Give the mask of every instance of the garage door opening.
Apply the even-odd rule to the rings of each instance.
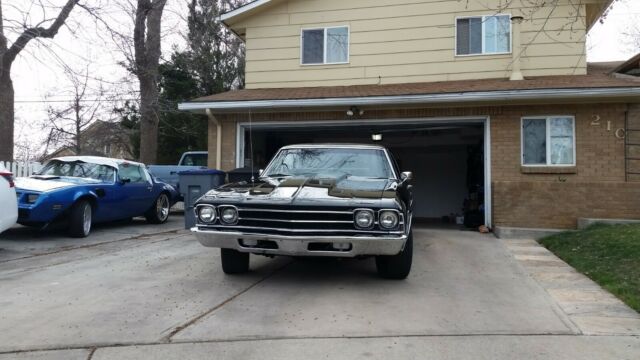
[[[414,175],[413,188],[415,205],[414,218],[416,222],[434,224],[465,225],[472,228],[484,224],[490,225],[490,212],[489,195],[485,184],[489,183],[486,146],[489,137],[485,119],[467,119],[463,120],[419,121],[398,123],[370,122],[345,125],[341,123],[307,123],[303,125],[298,123],[240,124],[238,130],[238,167],[250,167],[253,159],[253,169],[262,169],[282,146],[294,144],[311,143],[345,143],[376,144],[384,146],[391,150],[402,171],[412,171]],[[252,147],[254,157],[250,156]]]

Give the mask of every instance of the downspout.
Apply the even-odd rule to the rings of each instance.
[[[521,38],[521,25],[524,18],[521,16],[511,16],[512,26],[512,57],[513,55],[512,64],[512,72],[509,80],[515,81],[524,80],[523,75],[521,71],[521,57],[522,53]]]
[[[221,169],[221,157],[222,143],[221,145],[222,139],[222,127],[220,121],[212,114],[211,109],[207,108],[206,113],[209,120],[215,124],[216,128],[216,164],[215,168],[219,170]]]

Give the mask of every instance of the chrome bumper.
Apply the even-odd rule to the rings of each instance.
[[[201,244],[207,247],[212,247],[234,249],[241,252],[258,254],[296,256],[354,257],[361,255],[395,255],[402,251],[407,239],[407,235],[395,236],[295,236],[260,234],[245,234],[247,233],[209,230],[194,227],[190,229]],[[351,246],[349,250],[309,250],[309,244],[326,243],[330,244],[339,243],[349,243]],[[245,241],[270,241],[277,244],[277,249],[271,249],[256,247],[249,247],[241,244]]]

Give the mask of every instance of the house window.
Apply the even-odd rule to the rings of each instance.
[[[333,64],[348,63],[349,59],[349,29],[346,25],[341,27],[333,27],[314,29],[302,29],[301,45],[302,51],[301,57],[302,63],[306,65],[313,64]]]
[[[456,21],[456,55],[470,55],[511,53],[511,28],[510,15],[493,15],[491,16],[483,16],[459,18]]]
[[[522,119],[522,164],[526,166],[575,166],[575,118],[568,116],[557,116],[555,117],[534,117]]]

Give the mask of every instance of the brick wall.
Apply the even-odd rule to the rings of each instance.
[[[551,228],[575,228],[578,217],[631,218],[640,218],[640,183],[625,182],[625,141],[615,137],[615,129],[625,128],[625,113],[629,107],[625,104],[576,104],[572,105],[536,105],[415,109],[366,110],[364,119],[386,119],[479,116],[491,116],[491,141],[493,205],[494,225],[505,226]],[[546,168],[532,170],[521,166],[520,133],[521,117],[532,115],[574,115],[576,120],[576,166],[571,168]],[[222,121],[222,168],[227,171],[236,167],[236,136],[237,122],[249,122],[249,114],[221,114],[216,117]],[[255,113],[250,116],[252,122],[277,121],[347,120],[344,111],[317,112]],[[629,117],[636,116],[640,122],[640,107],[632,108]],[[209,142],[209,151],[215,152],[215,142]],[[592,124],[598,118],[598,125]]]
[[[627,152],[627,177],[628,181],[640,182],[640,104],[633,104],[629,106],[627,130],[626,134]]]
[[[611,218],[640,219],[640,184],[628,182],[553,182],[531,181],[496,181],[493,187],[493,204],[494,226],[541,228],[576,229],[577,219],[581,217],[594,218]]]

